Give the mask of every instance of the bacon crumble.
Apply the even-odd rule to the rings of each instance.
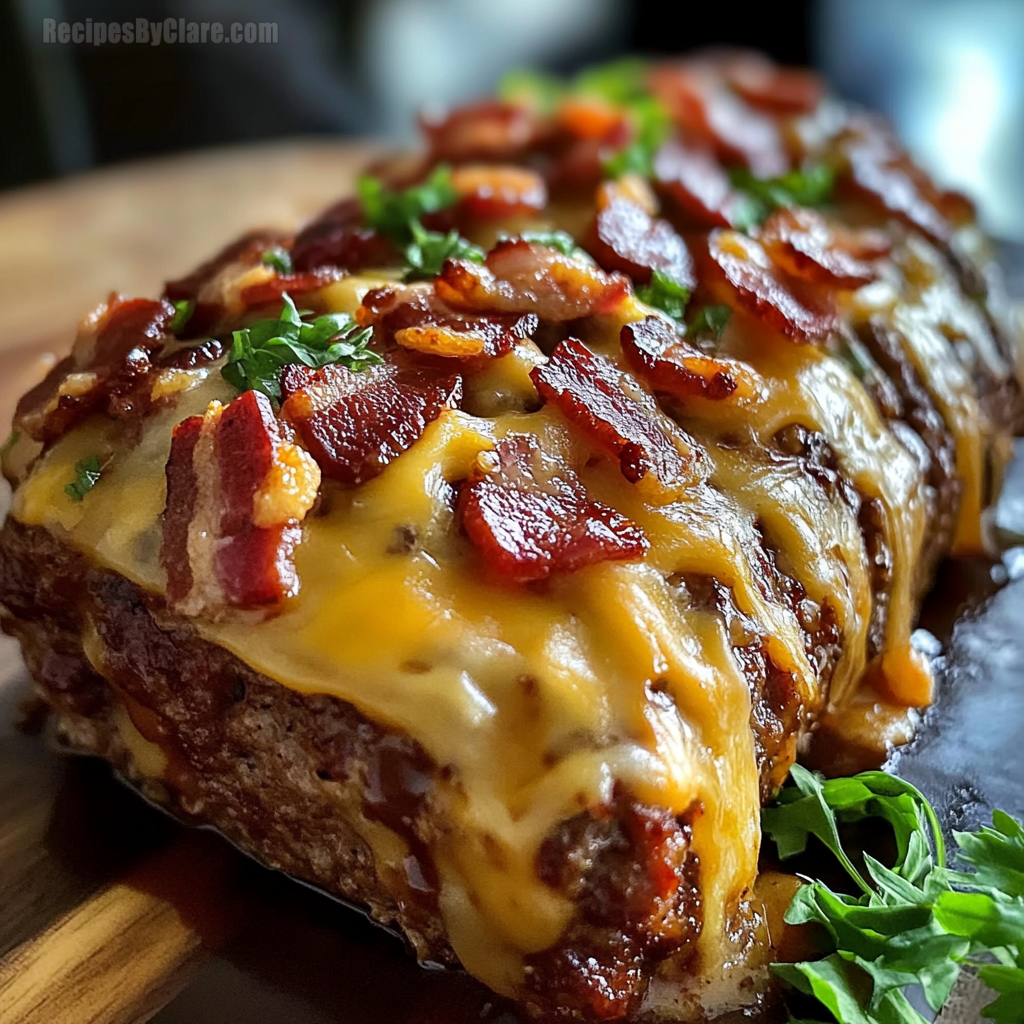
[[[587,259],[577,255],[567,256],[553,248],[519,239],[510,239],[498,243],[488,254],[483,266],[462,260],[447,262],[435,282],[436,293],[450,306],[463,310],[504,313],[535,313],[543,321],[559,322],[611,311],[620,306],[630,293],[629,280],[618,274],[608,274]]]
[[[356,486],[378,475],[422,436],[425,429],[446,408],[458,407],[462,394],[462,377],[457,373],[390,357],[387,362],[358,373],[333,364],[316,370],[296,365],[285,367],[281,381],[283,418],[292,423],[325,476],[349,487]]]
[[[478,356],[497,358],[510,352],[519,342],[535,333],[539,322],[535,313],[474,315],[451,308],[435,293],[431,283],[376,288],[366,294],[354,317],[361,326],[376,326],[381,345],[387,346],[393,343],[405,348],[431,355],[462,359]]]
[[[300,523],[316,499],[321,474],[312,459],[292,442],[285,428],[280,424],[266,395],[249,390],[225,406],[214,401],[203,415],[189,417],[175,428],[166,469],[167,490],[161,560],[168,577],[167,596],[172,607],[187,615],[215,615],[223,608],[267,608],[296,593],[299,585],[291,556],[301,536]]]
[[[838,326],[838,318],[829,294],[813,290],[804,282],[788,276],[774,264],[760,242],[739,232],[717,228],[707,238],[705,247],[698,253],[699,273],[702,283],[722,302],[731,306],[738,305],[773,329],[800,343],[822,343]]]
[[[643,559],[649,546],[643,531],[613,508],[590,498],[583,484],[562,462],[546,455],[533,435],[511,434],[499,441],[485,466],[481,466],[461,489],[459,508],[465,532],[498,575],[522,583],[544,579],[555,573],[570,573],[599,562]]]
[[[700,397],[716,401],[731,399],[754,399],[763,392],[763,382],[759,374],[746,363],[712,357],[688,342],[662,317],[649,316],[640,321],[624,325],[619,336],[629,366],[658,393],[680,398]]]
[[[578,340],[570,338],[559,343],[548,362],[531,370],[531,377],[542,397],[555,405],[589,439],[618,461],[623,476],[632,483],[645,482],[648,493],[669,499],[703,478],[703,452],[680,432],[658,408],[652,397],[630,375],[619,370],[607,360],[593,353]]]

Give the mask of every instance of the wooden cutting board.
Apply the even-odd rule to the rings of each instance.
[[[48,745],[14,641],[0,640],[0,1023],[5,1024],[129,1024],[150,1019],[162,1024],[512,1024],[510,1010],[462,973],[421,971],[394,939],[346,907],[253,863],[211,833],[185,830],[143,802],[97,761],[63,756]],[[308,141],[189,155],[113,169],[0,196],[0,429],[5,433],[16,398],[46,367],[46,353],[67,349],[79,317],[114,289],[133,295],[156,295],[164,280],[187,271],[242,231],[258,226],[293,227],[346,192],[377,146]],[[1020,816],[1024,808],[1024,639],[1024,556],[1005,565],[977,562],[946,567],[925,621],[948,644],[940,696],[918,739],[899,759],[898,770],[924,789],[952,827],[975,826],[994,804]],[[1004,503],[1004,523],[1024,532],[1024,450],[1020,450]],[[980,1003],[969,991],[955,1021],[970,1021]]]

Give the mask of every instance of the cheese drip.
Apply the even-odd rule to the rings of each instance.
[[[926,518],[920,469],[882,420],[859,380],[839,359],[811,346],[795,345],[737,313],[722,339],[723,352],[750,362],[767,382],[763,397],[746,405],[693,400],[684,425],[709,453],[710,477],[669,504],[651,506],[607,459],[598,459],[555,409],[477,417],[448,410],[385,473],[354,491],[332,491],[327,513],[307,519],[295,562],[303,589],[275,618],[195,623],[202,635],[288,688],[348,700],[370,719],[409,734],[445,772],[433,802],[441,833],[432,848],[441,880],[441,908],[453,947],[468,969],[497,991],[511,993],[522,984],[523,957],[556,943],[574,908],[537,878],[534,865],[542,841],[560,821],[608,801],[618,784],[638,800],[682,813],[699,806],[692,833],[706,913],[700,945],[704,972],[723,970],[732,953],[726,935],[757,874],[759,795],[748,686],[720,616],[689,607],[669,580],[673,574],[710,576],[730,588],[738,609],[758,624],[775,666],[791,675],[806,707],[818,707],[824,698],[793,607],[765,589],[751,561],[765,536],[812,601],[832,608],[843,642],[830,689],[834,706],[852,700],[864,669],[872,598],[863,538],[855,513],[791,463],[770,457],[775,433],[792,423],[823,433],[860,495],[879,501],[893,561],[885,650],[908,646]],[[599,564],[553,581],[544,592],[486,584],[453,521],[450,484],[466,477],[478,457],[508,431],[529,431],[576,470],[591,493],[642,526],[652,546],[643,564]],[[158,560],[166,460],[173,424],[232,394],[218,374],[198,373],[175,407],[148,418],[138,447],[116,451],[112,424],[95,419],[62,438],[34,467],[15,495],[14,513],[23,523],[44,525],[104,566],[159,594],[166,584]],[[966,494],[957,541],[969,547],[980,511],[980,427],[976,397],[937,323],[967,305],[945,276],[906,273],[886,302],[954,435]],[[98,452],[113,458],[96,487],[76,505],[62,491],[79,459]],[[623,316],[595,321],[586,343],[622,365],[618,328],[650,311],[636,303]],[[487,368],[489,386],[529,390],[529,359],[515,352]],[[321,306],[350,312],[374,280],[348,278],[321,291]],[[674,709],[648,699],[653,683],[671,695]],[[400,848],[368,838],[383,857],[401,859]],[[397,534],[417,538],[411,549],[395,554]]]

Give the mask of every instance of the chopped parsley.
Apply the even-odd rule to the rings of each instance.
[[[98,457],[94,455],[78,461],[75,466],[75,476],[73,480],[64,486],[64,491],[72,501],[81,502],[86,494],[98,483],[102,473],[102,467]]]
[[[293,267],[291,257],[289,251],[279,246],[275,246],[267,249],[261,255],[261,263],[275,270],[279,275],[289,275],[293,273]]]
[[[730,318],[732,310],[729,306],[713,305],[700,307],[687,323],[687,334],[692,337],[704,334],[713,334],[715,340],[719,340]]]
[[[542,114],[551,114],[566,91],[564,81],[551,74],[529,69],[516,69],[504,75],[499,83],[497,93],[500,99],[506,102],[530,107]]]
[[[282,293],[283,307],[279,319],[265,319],[233,332],[233,343],[227,362],[221,370],[222,376],[239,391],[258,390],[276,401],[281,400],[280,377],[284,366],[297,364],[316,369],[333,363],[357,372],[382,362],[381,357],[367,347],[372,337],[372,328],[359,329],[348,314],[333,312],[305,322],[288,294]]]
[[[405,248],[404,253],[407,266],[406,280],[437,277],[447,259],[467,259],[479,263],[483,262],[485,255],[483,250],[464,238],[454,229],[445,234],[423,228],[419,221],[411,221],[410,226],[412,241]]]
[[[426,215],[451,207],[456,202],[458,195],[453,185],[451,167],[443,164],[436,166],[424,182],[395,192],[377,178],[365,174],[357,181],[357,191],[368,225],[405,246],[413,240],[411,224],[420,221]]]
[[[402,247],[407,269],[406,280],[435,277],[447,259],[466,259],[482,263],[484,251],[463,237],[455,230],[443,233],[424,228],[421,222],[423,216],[451,207],[459,197],[451,180],[451,168],[446,165],[437,165],[425,182],[394,192],[373,176],[364,176],[358,180],[357,189],[367,223]]]
[[[596,97],[613,104],[628,104],[647,96],[646,78],[650,66],[649,62],[641,58],[620,58],[604,64],[584,69],[572,79],[571,89],[573,93]]]
[[[998,1024],[1024,1024],[1024,829],[1006,813],[994,811],[992,826],[973,833],[955,833],[959,859],[974,870],[960,873],[946,868],[943,836],[933,809],[912,785],[880,771],[828,780],[794,765],[790,783],[762,813],[763,832],[774,840],[782,861],[803,852],[813,835],[835,856],[856,892],[834,891],[821,881],[808,881],[796,894],[784,918],[791,924],[818,924],[829,939],[822,959],[772,966],[773,972],[819,1011],[826,1010],[841,1024],[926,1024],[908,1000],[905,989],[918,985],[931,1009],[938,1011],[951,993],[963,964],[976,965],[979,978],[999,995],[981,1013]],[[896,860],[890,868],[864,851],[856,859],[846,851],[841,836],[843,827],[868,819],[887,821],[895,840]]]
[[[602,161],[602,168],[605,176],[616,179],[627,173],[637,174],[647,178],[654,178],[654,158],[669,134],[671,126],[670,117],[662,105],[652,97],[644,96],[629,105],[629,116],[634,125],[634,139],[624,147]]]
[[[690,295],[690,289],[676,281],[660,270],[655,269],[648,284],[637,287],[635,292],[638,299],[647,304],[663,311],[676,320],[682,320]]]
[[[776,177],[758,178],[745,168],[735,168],[730,171],[731,182],[743,194],[744,204],[734,218],[737,226],[744,230],[762,223],[775,208],[786,206],[818,206],[830,200],[835,181],[835,170],[827,164],[819,163],[810,166],[803,170],[793,170]]]
[[[177,335],[184,328],[194,312],[195,306],[195,301],[188,299],[178,300],[173,302],[175,313],[168,325],[168,329],[171,334]]]

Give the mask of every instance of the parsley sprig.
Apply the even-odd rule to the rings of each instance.
[[[273,246],[263,251],[260,258],[262,264],[271,268],[281,275],[289,275],[293,273],[293,266],[290,252],[280,246]]]
[[[638,286],[635,291],[637,298],[647,304],[663,311],[676,320],[682,320],[690,295],[690,289],[675,280],[659,269],[654,269],[649,284]]]
[[[744,231],[761,224],[773,210],[785,206],[820,206],[830,199],[835,181],[835,170],[825,163],[817,163],[802,169],[793,170],[776,177],[758,178],[745,168],[735,168],[730,171],[730,177],[734,186],[743,194],[743,203],[734,217],[735,224]]]
[[[827,780],[794,765],[791,785],[783,789],[776,804],[762,811],[763,830],[773,839],[783,860],[803,852],[812,834],[837,858],[857,893],[836,892],[820,881],[810,881],[797,892],[785,916],[789,924],[817,923],[829,937],[829,950],[822,959],[773,966],[773,971],[787,984],[828,1011],[839,1024],[925,1024],[904,993],[908,986],[919,985],[929,1006],[938,1011],[948,997],[965,962],[979,964],[978,977],[1000,995],[982,1013],[998,1024],[1024,1024],[1024,897],[1024,831],[1010,816],[996,810],[992,827],[973,833],[955,833],[961,860],[974,867],[972,874],[947,870],[942,833],[932,807],[912,785],[882,772],[866,772],[852,778]],[[892,827],[897,853],[891,868],[864,851],[858,863],[845,849],[841,836],[843,826],[871,818],[882,819]]]
[[[710,334],[714,336],[716,341],[720,340],[731,315],[732,311],[730,307],[721,305],[706,305],[698,308],[692,317],[687,321],[686,332],[688,336],[693,337]]]
[[[258,390],[278,402],[281,396],[280,381],[281,371],[286,365],[301,364],[313,369],[332,364],[340,364],[353,371],[360,371],[383,361],[378,354],[367,347],[372,337],[372,328],[359,329],[348,314],[334,313],[317,317],[311,321],[304,320],[288,293],[282,293],[283,306],[280,318],[260,320],[233,333],[233,344],[226,363],[221,370],[222,376],[239,391]]]
[[[99,459],[95,454],[78,461],[75,466],[75,476],[73,480],[64,486],[64,491],[72,501],[81,502],[85,496],[100,480],[103,468]]]
[[[458,234],[456,230],[443,233],[424,228],[421,222],[424,216],[451,207],[458,200],[458,194],[452,183],[451,167],[442,164],[435,167],[426,181],[403,190],[391,190],[377,178],[365,174],[358,180],[357,189],[367,223],[402,247],[407,269],[406,278],[410,280],[437,276],[447,259],[467,259],[483,263],[484,251]]]

